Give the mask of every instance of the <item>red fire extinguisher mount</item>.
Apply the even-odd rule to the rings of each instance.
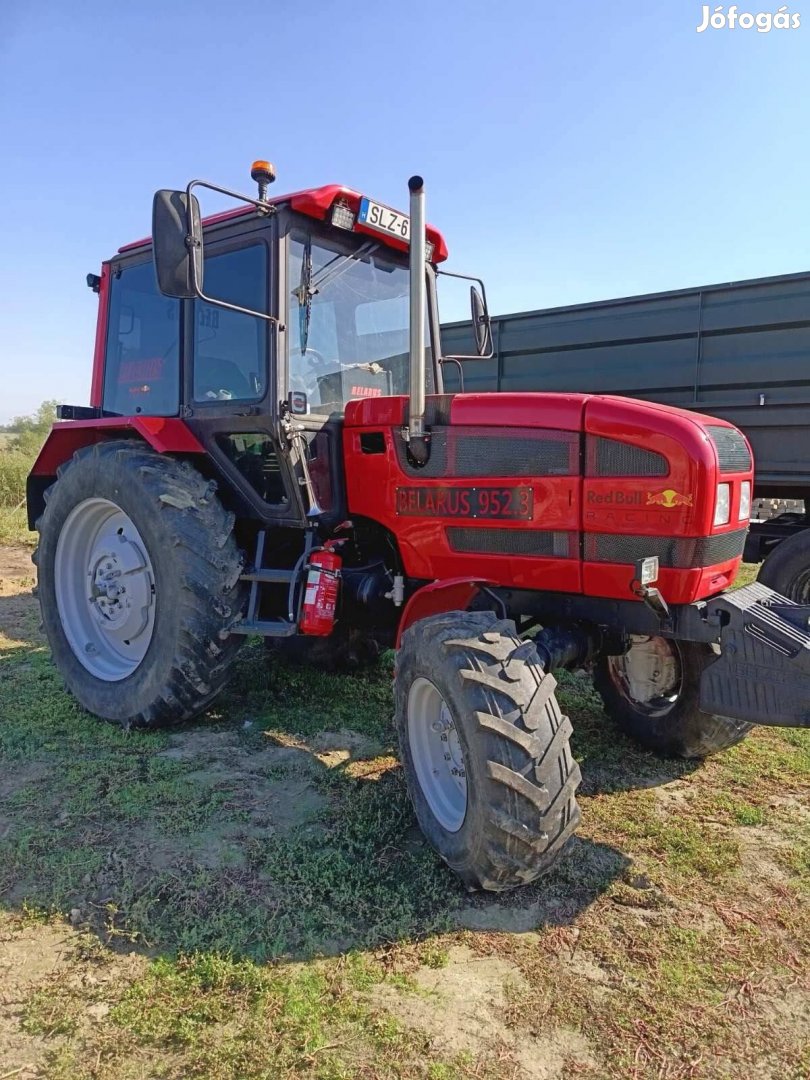
[[[310,555],[306,570],[306,581],[299,623],[299,633],[312,636],[328,636],[334,629],[339,590],[342,558],[327,544],[323,549],[315,551]]]

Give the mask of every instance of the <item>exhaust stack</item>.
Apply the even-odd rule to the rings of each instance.
[[[424,427],[425,405],[425,361],[424,334],[426,303],[425,282],[425,255],[426,245],[424,180],[419,176],[412,176],[408,182],[410,193],[410,302],[409,335],[409,405],[408,426],[404,433],[412,458],[419,464],[425,464],[429,458],[428,439]]]

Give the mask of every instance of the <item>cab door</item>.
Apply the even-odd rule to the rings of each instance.
[[[278,343],[277,323],[195,300],[186,302],[183,414],[190,429],[204,444],[240,504],[240,512],[268,524],[303,526],[306,519],[300,491],[281,432],[276,382]],[[204,285],[206,294],[242,307],[277,315],[277,238],[274,218],[236,224],[205,238]]]

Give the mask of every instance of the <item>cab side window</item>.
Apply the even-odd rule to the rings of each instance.
[[[193,398],[197,402],[258,400],[264,397],[267,386],[267,322],[262,319],[194,300]],[[204,291],[207,295],[247,308],[260,311],[267,311],[267,249],[264,244],[254,244],[237,250],[206,256],[204,266]]]
[[[103,403],[104,411],[121,415],[140,414],[158,416],[175,416],[179,409],[180,302],[163,296],[158,292],[151,260],[122,270],[112,276],[106,351]]]

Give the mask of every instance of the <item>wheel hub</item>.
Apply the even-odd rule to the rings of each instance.
[[[116,504],[104,499],[89,499],[73,508],[63,526],[57,546],[55,573],[57,605],[65,635],[76,656],[93,675],[106,681],[118,681],[133,673],[145,656],[153,634],[155,613],[155,576],[146,547],[134,523]]]
[[[463,823],[467,807],[467,775],[463,751],[452,713],[440,692],[431,681],[425,678],[417,678],[411,685],[408,700],[408,729],[410,748],[419,784],[431,810],[442,826],[450,832],[457,832]]]
[[[662,715],[670,710],[681,691],[682,671],[676,643],[661,637],[632,635],[630,649],[624,655],[609,658],[610,670],[615,685],[632,704],[652,716]]]

